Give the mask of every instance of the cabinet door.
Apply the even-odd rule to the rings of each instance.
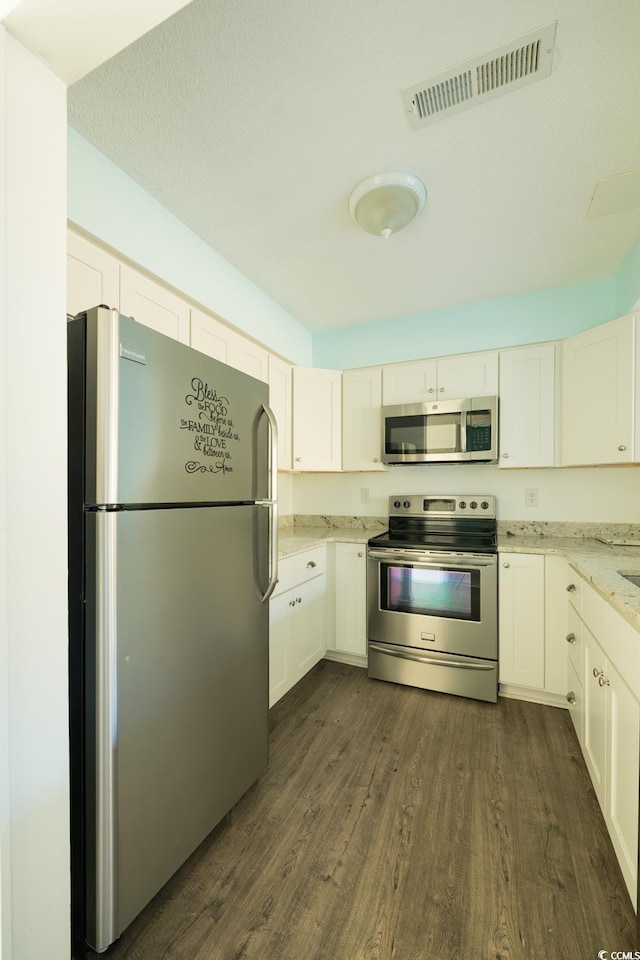
[[[343,447],[342,462],[342,469],[364,471],[384,469],[381,459],[381,422],[382,376],[381,367],[369,369],[344,371],[342,378],[342,443]]]
[[[120,272],[120,309],[122,314],[129,316],[157,331],[176,340],[188,344],[190,339],[190,312],[188,304],[160,284],[140,273],[122,265]]]
[[[544,557],[539,555],[515,554],[501,554],[499,573],[499,668],[500,682],[542,689],[545,681],[544,658]]]
[[[488,352],[487,353],[465,354],[442,359],[437,361],[437,396],[441,399],[451,399],[471,397],[496,396],[498,392],[498,352]]]
[[[640,704],[615,667],[609,661],[606,671],[607,690],[609,703],[607,740],[608,768],[607,800],[605,817],[614,848],[633,903],[636,903],[638,834],[638,788],[640,769]]]
[[[115,258],[79,235],[69,231],[67,237],[67,312],[73,316],[80,312],[102,304],[112,308],[119,308],[119,263]]]
[[[190,317],[190,345],[195,349],[221,362],[231,365],[231,329],[219,320],[195,308],[191,308]]]
[[[265,383],[269,381],[268,362],[269,355],[267,350],[250,340],[231,330],[230,357],[230,365]]]
[[[382,378],[382,401],[384,405],[388,405],[426,402],[435,399],[437,395],[437,366],[435,360],[423,360],[414,362],[387,365],[383,367]]]
[[[625,463],[633,460],[633,338],[633,317],[626,317],[600,326],[564,340],[562,351],[562,450],[561,461],[563,465]]]
[[[367,657],[366,594],[366,546],[362,544],[346,543],[337,542],[335,546],[335,615],[333,648],[338,651],[358,656]]]
[[[296,366],[293,370],[293,461],[294,469],[306,471],[327,471],[340,470],[341,464],[341,371]]]
[[[556,406],[555,401],[556,347],[554,343],[500,351],[499,395],[500,399],[499,423],[500,439],[500,467],[545,467],[555,465],[555,428]]]
[[[298,586],[293,591],[295,603],[293,617],[292,668],[292,679],[294,684],[306,673],[325,655],[326,575],[321,575]]]
[[[293,609],[295,605],[294,591],[287,591],[269,600],[269,620],[270,624],[269,647],[269,707],[273,706],[287,691],[292,686]]]
[[[291,453],[292,435],[292,365],[272,355],[269,355],[268,364],[269,388],[269,403],[276,417],[278,429],[278,470],[290,470],[292,466],[292,457]]]
[[[604,812],[606,808],[606,741],[607,687],[599,684],[599,678],[606,676],[606,659],[604,653],[584,623],[582,629],[584,667],[583,684],[584,706],[583,753],[600,806]]]

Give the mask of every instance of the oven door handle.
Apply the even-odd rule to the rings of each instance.
[[[460,668],[481,671],[492,671],[496,669],[496,661],[492,661],[484,663],[451,657],[445,660],[437,658],[427,652],[423,655],[413,653],[409,653],[405,650],[391,645],[381,645],[369,640],[369,650],[370,650],[401,659],[422,663],[447,667]]]
[[[467,554],[458,554],[444,553],[435,555],[417,551],[407,551],[402,554],[384,550],[370,550],[368,554],[370,559],[399,563],[403,562],[421,566],[441,566],[445,564],[469,567],[496,566],[497,560],[496,555],[480,556],[474,556]]]

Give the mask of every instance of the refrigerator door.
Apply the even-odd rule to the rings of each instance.
[[[87,832],[87,942],[99,952],[106,950],[267,766],[268,752],[268,605],[260,602],[268,579],[267,510],[259,506],[243,505],[93,513],[88,515],[88,542],[96,561],[87,565],[87,602],[89,617],[98,624],[94,644],[88,635],[86,667],[88,751]]]
[[[83,325],[86,342],[86,445],[85,504],[161,504],[195,502],[245,502],[266,498],[269,449],[268,426],[263,407],[268,403],[268,385],[106,308],[98,306],[70,323]]]

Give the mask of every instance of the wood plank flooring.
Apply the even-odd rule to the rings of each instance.
[[[492,705],[372,680],[360,669],[324,660],[271,711],[271,762],[267,771],[106,955],[111,960],[596,960],[599,951],[629,951],[637,948],[636,920],[566,711],[512,700]]]

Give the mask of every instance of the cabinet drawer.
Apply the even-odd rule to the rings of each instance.
[[[579,678],[583,677],[583,652],[582,629],[582,623],[578,615],[571,605],[569,605],[567,619],[567,631],[566,638],[568,653],[568,658]]]
[[[326,572],[326,546],[320,546],[280,560],[278,566],[278,583],[273,595],[277,596],[284,591]]]
[[[568,565],[567,570],[566,589],[570,603],[579,614],[582,614],[582,594],[584,582],[582,578],[572,567]]]

